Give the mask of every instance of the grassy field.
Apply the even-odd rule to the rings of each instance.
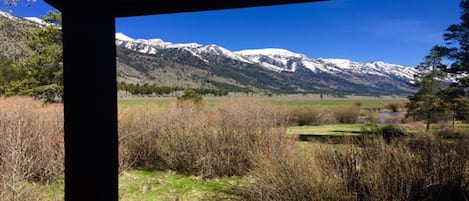
[[[349,106],[353,106],[358,105],[366,107],[373,107],[384,106],[390,103],[405,103],[405,99],[401,99],[383,98],[384,99],[370,97],[368,98],[352,98],[330,99],[326,99],[322,100],[315,98],[308,98],[284,97],[282,98],[256,98],[256,99],[272,104],[282,106],[311,106],[332,107]],[[119,99],[118,104],[122,106],[127,106],[148,105],[161,107],[162,106],[169,106],[176,102],[176,98],[133,98],[131,99]],[[210,107],[214,107],[224,100],[231,99],[228,97],[206,97],[204,100],[206,105]],[[246,98],[244,97],[233,97],[236,98]]]
[[[133,98],[131,99],[119,99],[118,101],[118,105],[123,106],[134,106],[145,105],[161,107],[170,106],[170,105],[175,103],[175,99],[163,98]]]
[[[131,99],[119,99],[118,101],[118,105],[126,107],[139,106],[145,105],[149,106],[162,107],[167,107],[176,104],[177,99],[175,98],[133,98]],[[223,100],[224,99],[217,98],[219,99],[209,99],[204,101],[204,102],[207,106],[212,107],[216,106],[219,102]]]
[[[390,103],[397,102],[404,102],[403,100],[383,99],[346,99],[324,100],[306,100],[301,99],[297,100],[269,100],[268,102],[272,103],[276,105],[287,106],[317,106],[330,107],[347,106],[351,106],[360,105],[365,107],[369,107],[384,106]]]
[[[216,200],[219,198],[226,198],[232,195],[229,195],[222,192],[229,191],[231,186],[236,185],[241,179],[236,177],[228,178],[223,178],[208,180],[204,180],[193,176],[189,176],[169,171],[150,170],[133,170],[122,173],[119,179],[119,200],[124,201],[155,201],[178,200],[190,201],[207,200]],[[50,201],[55,200],[63,200],[64,184],[62,180],[49,185],[45,185],[41,187],[40,200],[46,200]]]

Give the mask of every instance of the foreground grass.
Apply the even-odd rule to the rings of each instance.
[[[204,180],[193,176],[189,176],[168,171],[144,170],[131,170],[123,173],[119,179],[119,200],[124,201],[155,201],[178,200],[182,201],[215,200],[226,199],[230,197],[230,195],[223,193],[230,190],[230,188],[240,182],[241,178],[224,178],[208,180]],[[53,201],[58,200],[63,200],[64,184],[63,180],[49,185],[41,186],[41,200]]]

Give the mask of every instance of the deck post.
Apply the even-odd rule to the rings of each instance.
[[[94,200],[107,201],[118,200],[118,142],[117,119],[117,101],[115,47],[115,20],[113,15],[107,14],[105,9],[96,8],[95,5],[90,5],[91,9],[85,10],[85,6],[75,6],[70,2],[70,6],[64,7],[62,11],[62,18],[64,62],[64,97],[65,161],[65,201],[90,201]]]

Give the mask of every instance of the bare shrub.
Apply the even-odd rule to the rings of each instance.
[[[309,125],[320,125],[324,123],[325,123],[324,113],[325,113],[324,109],[315,107],[299,107],[301,108],[296,108],[290,112],[291,119],[289,120],[293,123],[292,124],[300,126]]]
[[[468,130],[458,129],[442,128],[444,129],[439,129],[436,133],[437,137],[441,138],[442,139],[469,139],[469,132]]]
[[[343,107],[338,109],[337,108],[334,112],[334,115],[337,122],[340,123],[346,124],[351,123],[357,123],[359,119],[360,115],[360,108],[356,107]]]
[[[120,107],[119,110],[118,120],[119,142],[119,159],[120,171],[122,171],[132,167],[140,167],[144,168],[150,166],[155,166],[161,160],[156,152],[158,133],[162,123],[162,118],[165,114],[165,110],[160,108],[156,108],[144,105],[140,106],[134,106],[130,108]]]
[[[400,102],[399,102],[396,101],[392,102],[386,105],[385,108],[391,112],[400,112],[403,107],[404,109],[404,104]]]
[[[467,180],[468,156],[468,148],[463,146],[464,142],[459,142],[456,144],[446,144],[428,139],[423,139],[421,146],[412,148],[403,142],[386,144],[381,140],[376,140],[372,146],[368,146],[360,150],[352,146],[344,152],[336,152],[333,156],[321,157],[328,164],[333,164],[332,170],[336,171],[338,175],[345,180],[347,190],[357,195],[358,200],[369,200],[373,201],[382,200],[464,200],[468,193]]]
[[[364,110],[364,114],[365,120],[369,122],[370,123],[379,123],[377,122],[381,119],[380,118],[379,112],[374,110],[375,109],[369,108],[367,108]]]
[[[220,104],[216,109],[208,109],[190,102],[180,102],[175,106],[162,109],[153,109],[146,107],[138,108],[130,108],[120,111],[119,124],[120,147],[132,156],[127,157],[134,167],[155,166],[184,173],[201,176],[207,178],[218,176],[244,175],[254,166],[257,159],[263,153],[281,154],[283,145],[289,141],[285,133],[286,116],[284,111],[253,100],[230,100]]]
[[[238,187],[233,191],[240,195],[241,200],[253,201],[256,200],[268,201],[281,200],[285,201],[310,200],[355,200],[353,195],[347,192],[345,188],[344,180],[336,175],[335,172],[328,170],[331,166],[318,160],[317,153],[330,153],[327,148],[317,143],[318,148],[315,152],[311,152],[303,150],[299,151],[296,149],[289,152],[281,157],[263,156],[259,166],[251,172],[249,179],[246,183]]]
[[[251,172],[248,182],[233,190],[244,200],[361,200],[365,201],[400,200],[448,200],[465,201],[469,192],[469,148],[464,140],[448,143],[425,137],[417,140],[422,144],[418,146],[412,145],[406,141],[393,141],[386,143],[379,134],[373,142],[364,147],[360,147],[353,145],[343,145],[339,147],[320,148],[314,151],[294,150],[284,157],[263,157],[259,166]],[[316,143],[309,146],[326,147],[326,145]]]
[[[63,108],[61,104],[44,105],[40,102],[24,97],[7,98],[0,99],[0,192],[0,197],[10,200],[30,200],[35,199],[35,190],[30,182],[36,182],[47,183],[56,179],[63,175],[64,150],[63,143]]]

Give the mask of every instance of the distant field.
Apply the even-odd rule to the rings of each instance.
[[[344,106],[349,106],[360,105],[365,107],[369,107],[384,106],[390,103],[405,103],[406,99],[393,99],[389,98],[383,99],[379,99],[371,97],[368,99],[364,98],[360,99],[349,98],[351,99],[328,99],[322,100],[315,98],[297,98],[293,97],[270,98],[254,98],[252,99],[257,99],[261,101],[275,105],[282,106],[300,106],[298,107],[307,106],[337,107]],[[121,106],[135,106],[139,105],[162,106],[169,106],[176,102],[176,98],[135,98],[131,99],[119,99],[118,103]],[[205,99],[206,105],[210,107],[215,106],[224,100],[231,99],[228,97],[210,97]]]
[[[346,106],[350,106],[359,105],[367,107],[379,106],[383,106],[394,102],[400,102],[404,103],[404,100],[382,99],[337,99],[335,100],[270,100],[268,101],[273,103],[273,104],[285,106],[323,106],[327,107]]]
[[[119,99],[118,101],[118,105],[121,106],[140,106],[144,105],[151,106],[156,106],[161,107],[168,106],[174,103],[175,101],[175,99],[162,98],[134,98],[132,99]]]
[[[296,126],[290,127],[286,130],[288,134],[297,135],[301,134],[314,135],[341,135],[339,136],[348,135],[359,135],[360,132],[363,125],[364,124],[327,124],[329,125],[311,126]]]

